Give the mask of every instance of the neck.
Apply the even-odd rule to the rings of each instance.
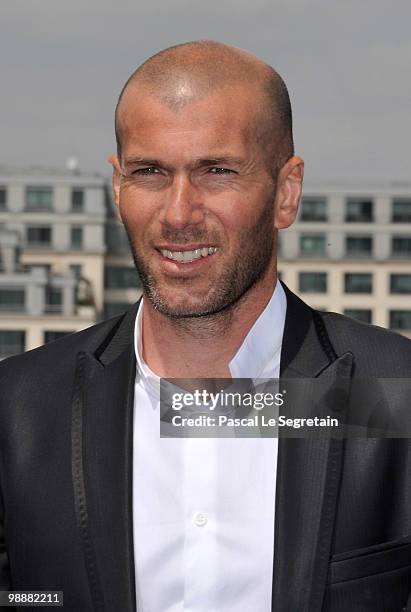
[[[272,277],[264,279],[245,294],[231,307],[214,315],[191,318],[173,319],[155,310],[149,300],[144,301],[142,324],[143,358],[152,371],[161,377],[172,378],[231,378],[229,364],[243,342],[247,334],[270,300],[275,287]]]

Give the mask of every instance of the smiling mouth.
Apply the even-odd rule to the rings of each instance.
[[[218,251],[217,247],[210,246],[208,247],[204,247],[192,250],[180,251],[174,251],[167,249],[161,249],[160,252],[165,258],[182,263],[187,263],[201,259],[212,255]]]

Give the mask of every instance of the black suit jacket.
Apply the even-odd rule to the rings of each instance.
[[[136,610],[132,526],[132,425],[135,366],[133,332],[136,304],[128,313],[19,356],[0,363],[0,590],[64,590],[64,610],[76,612],[97,610],[131,612]],[[411,452],[409,439],[279,439],[272,608],[276,612],[399,612],[405,608],[411,588]],[[288,304],[281,360],[281,377],[322,377],[337,381],[348,394],[352,377],[408,377],[411,371],[411,343],[401,336],[330,313],[316,313],[286,288]]]

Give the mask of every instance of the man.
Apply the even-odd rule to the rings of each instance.
[[[406,606],[411,583],[410,500],[410,445],[407,439],[159,439],[159,378],[314,378],[335,383],[348,395],[352,380],[370,377],[406,378],[411,368],[411,344],[403,337],[330,313],[316,313],[276,280],[276,233],[294,222],[302,189],[303,161],[294,155],[289,98],[283,81],[273,69],[244,51],[213,42],[195,42],[168,49],[149,59],[131,76],[121,94],[116,111],[117,156],[112,156],[115,199],[144,288],[144,299],[123,315],[1,364],[0,433],[0,587],[18,590],[63,590],[65,610],[175,611],[262,612],[316,612],[399,611]]]

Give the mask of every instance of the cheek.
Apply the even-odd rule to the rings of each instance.
[[[254,206],[237,211],[230,219],[226,219],[225,228],[226,235],[228,236],[228,243],[231,247],[230,250],[240,251],[244,248],[249,249],[258,249],[262,244],[273,232],[274,228],[273,215],[271,207],[267,207],[263,209],[261,207],[257,208],[254,202]]]
[[[256,210],[255,204],[249,203],[244,205],[237,202],[237,205],[229,209],[224,211],[224,215],[218,215],[219,222],[230,240],[235,241],[239,239],[243,239],[250,232],[254,229],[259,220],[261,214],[261,210]]]
[[[119,212],[123,223],[130,233],[130,232],[134,235],[144,235],[153,221],[153,214],[151,208],[147,202],[141,202],[136,198],[131,196],[131,194],[125,194],[120,199]]]

